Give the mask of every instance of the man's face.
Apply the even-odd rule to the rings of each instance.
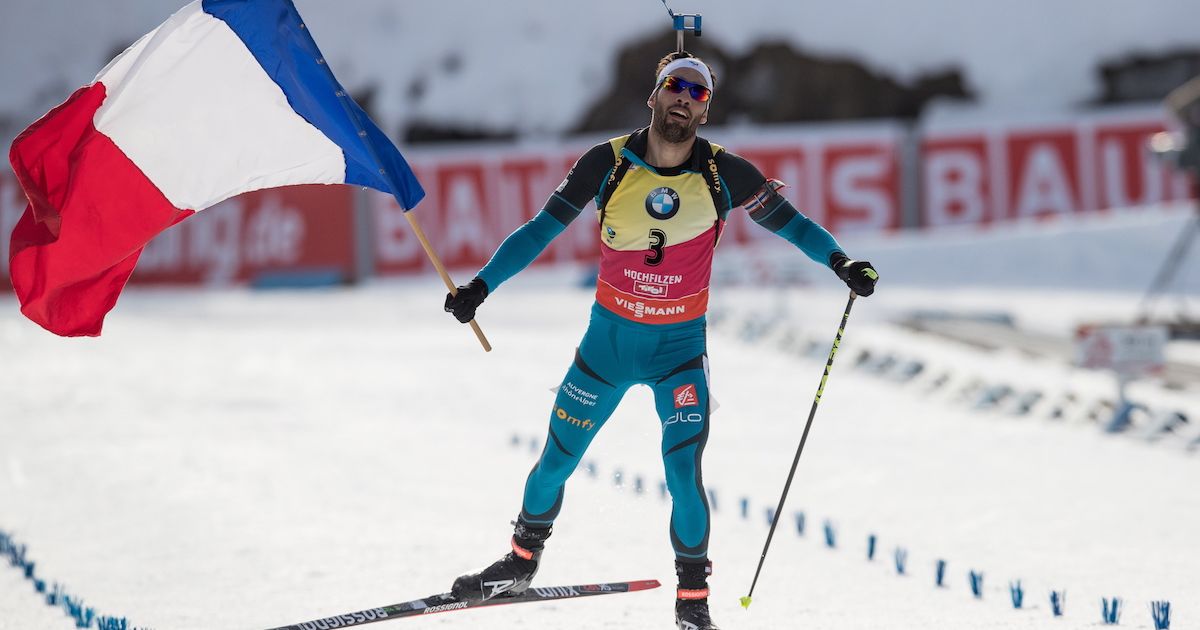
[[[688,89],[676,94],[659,87],[652,94],[647,103],[652,110],[652,127],[665,140],[672,143],[681,143],[689,141],[695,136],[698,125],[706,123],[708,103],[701,103],[692,99]],[[670,74],[688,82],[705,85],[703,75],[691,68],[680,68]]]

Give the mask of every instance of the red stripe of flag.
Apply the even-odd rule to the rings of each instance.
[[[47,330],[63,336],[100,335],[104,315],[113,308],[144,246],[156,235],[194,212],[175,208],[148,178],[109,138],[96,130],[93,120],[106,95],[104,86],[99,83],[82,88],[19,135],[10,150],[10,163],[30,203],[11,235],[10,276],[23,313]]]

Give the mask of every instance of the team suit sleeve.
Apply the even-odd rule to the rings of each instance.
[[[490,293],[494,292],[501,284],[524,269],[538,257],[553,239],[563,232],[566,228],[582,211],[589,201],[597,195],[601,183],[615,164],[615,158],[610,143],[604,142],[593,147],[578,160],[559,187],[549,198],[541,210],[530,220],[508,236],[477,275],[486,283]]]
[[[744,158],[728,152],[721,152],[716,159],[719,173],[726,183],[734,207],[744,206],[754,222],[776,234],[793,244],[813,260],[832,268],[834,259],[840,260],[845,257],[845,253],[832,235],[823,227],[802,214],[786,199],[776,191],[781,185],[774,180],[768,181],[758,169]]]

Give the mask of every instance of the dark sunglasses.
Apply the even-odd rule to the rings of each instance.
[[[687,89],[692,100],[702,103],[706,102],[710,99],[712,91],[707,87],[702,84],[692,83],[672,75],[667,75],[659,86],[664,88],[674,94],[679,94]]]

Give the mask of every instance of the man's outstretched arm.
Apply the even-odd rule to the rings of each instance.
[[[764,185],[764,189],[747,203],[746,207],[752,220],[792,243],[814,261],[827,265],[858,295],[866,297],[872,294],[879,275],[869,262],[850,259],[845,253],[832,235],[823,227],[796,210],[788,200],[778,193],[779,184],[771,179]]]
[[[447,294],[444,309],[463,323],[471,321],[482,302],[503,283],[530,265],[545,249],[582,211],[590,199],[596,195],[599,185],[615,161],[611,147],[607,142],[593,147],[578,160],[563,182],[537,214],[505,239],[489,261],[469,283],[459,287],[455,295]]]
[[[878,275],[869,262],[851,260],[832,235],[822,226],[801,213],[784,197],[778,192],[783,186],[781,182],[766,179],[754,166],[739,156],[723,153],[718,162],[722,177],[726,179],[734,205],[745,207],[754,222],[787,240],[813,260],[829,267],[859,296],[872,295]]]
[[[555,237],[564,231],[580,210],[572,207],[564,200],[556,195],[551,197],[546,206],[529,221],[513,232],[505,239],[489,261],[470,282],[458,288],[455,295],[447,294],[444,309],[454,315],[461,322],[465,323],[472,320],[477,309],[491,292],[501,284],[524,269],[538,257]]]

